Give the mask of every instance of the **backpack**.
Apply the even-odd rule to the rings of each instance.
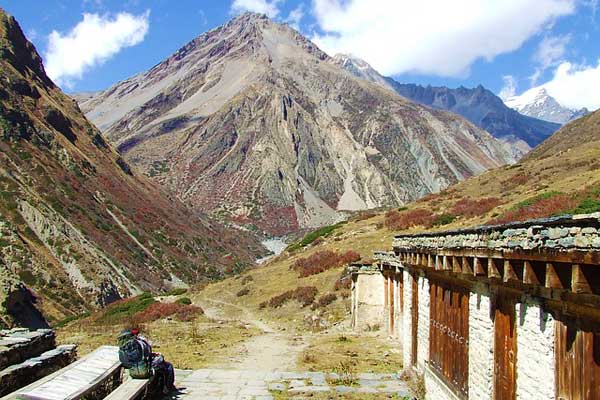
[[[152,368],[151,361],[152,355],[150,347],[145,341],[137,338],[133,335],[127,335],[127,336],[119,338],[119,359],[124,368],[129,370],[130,378],[139,379],[144,379],[149,378],[152,374]]]

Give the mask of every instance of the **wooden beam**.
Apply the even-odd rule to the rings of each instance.
[[[540,277],[538,277],[530,261],[524,261],[524,267],[523,282],[524,284],[535,285],[540,285]]]
[[[549,288],[556,288],[560,289],[564,287],[563,286],[557,273],[554,264],[550,263],[546,263],[546,273],[545,286]]]
[[[482,263],[482,259],[478,258],[479,257],[474,257],[474,272],[475,276],[486,276],[487,274],[484,266]]]
[[[470,264],[469,262],[469,258],[465,256],[463,256],[462,259],[462,272],[463,274],[472,275],[474,274],[473,269]]]
[[[456,273],[461,273],[462,271],[461,261],[460,260],[459,262],[459,257],[453,256],[452,259],[452,271]],[[461,260],[462,260],[462,256],[460,259]]]
[[[488,258],[488,278],[495,278],[502,279],[502,276],[496,264],[496,260],[492,258]]]
[[[514,280],[518,281],[519,279],[517,273],[516,273],[510,260],[504,260],[504,273],[503,280],[504,282],[508,282],[510,280]]]
[[[584,266],[577,264],[572,264],[572,291],[575,293],[585,293],[589,294],[593,293],[591,286],[584,272]]]

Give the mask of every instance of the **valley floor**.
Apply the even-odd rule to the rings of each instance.
[[[204,315],[192,322],[182,322],[174,320],[159,320],[143,326],[144,332],[153,342],[155,350],[163,353],[176,367],[177,385],[181,390],[171,399],[300,399],[308,397],[314,399],[381,399],[410,397],[407,383],[400,378],[399,372],[402,368],[399,343],[377,332],[361,336],[351,333],[346,320],[322,332],[299,331],[293,328],[288,329],[255,313],[252,309],[219,298],[208,298],[202,290],[194,298],[194,304],[202,307]],[[80,356],[103,344],[114,344],[116,335],[122,326],[94,326],[81,321],[59,330],[60,342],[78,343]]]

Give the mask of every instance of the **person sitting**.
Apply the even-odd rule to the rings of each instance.
[[[174,385],[174,370],[172,364],[166,361],[161,354],[152,352],[152,348],[150,342],[146,338],[139,334],[138,329],[125,329],[119,333],[117,339],[119,346],[119,359],[124,368],[129,370],[130,378],[137,379],[148,379],[153,376],[157,377],[162,385],[162,390],[164,394],[176,389]]]

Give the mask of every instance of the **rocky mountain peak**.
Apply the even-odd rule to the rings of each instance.
[[[392,91],[353,76],[306,38],[290,27],[254,14],[244,14],[221,26],[201,35],[151,70],[128,79],[81,103],[81,107],[130,161],[191,205],[239,223],[251,224],[273,235],[335,222],[347,211],[403,203],[486,169],[513,160],[492,137],[459,117],[410,103]]]

